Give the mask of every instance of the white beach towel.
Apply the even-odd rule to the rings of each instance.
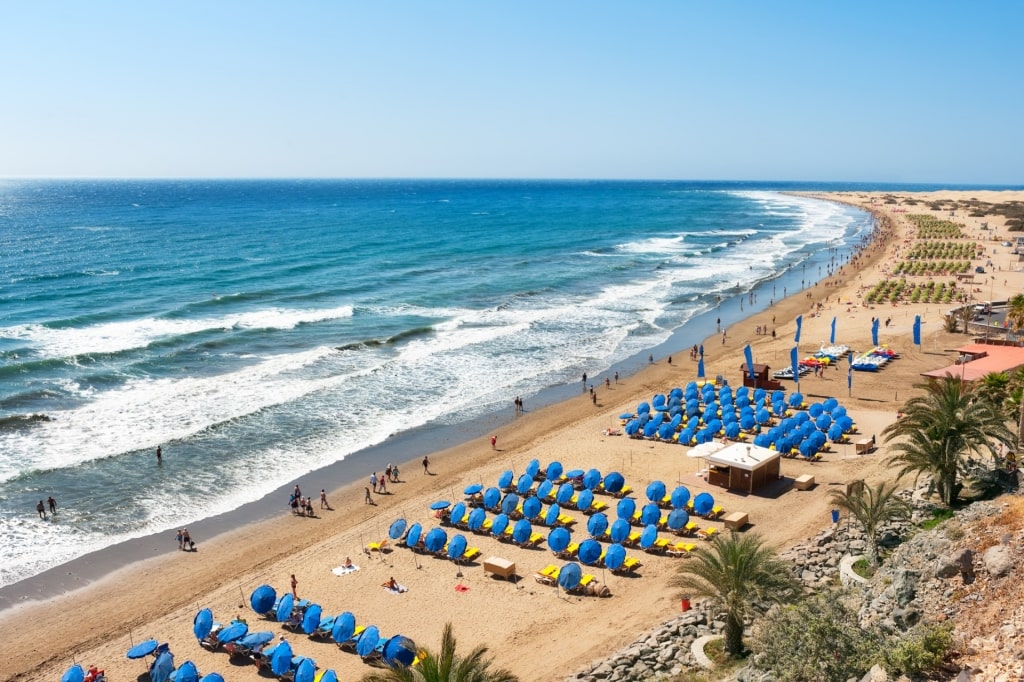
[[[384,589],[389,592],[393,594],[398,594],[403,593],[408,591],[408,588],[403,585],[398,584],[396,588],[392,589],[385,587]]]
[[[332,569],[332,573],[336,575],[341,576],[349,574],[359,570],[359,566],[354,565],[349,567],[341,566],[336,567]]]

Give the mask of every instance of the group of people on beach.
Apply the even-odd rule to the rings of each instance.
[[[187,528],[178,529],[176,536],[179,551],[194,551],[195,547],[195,543],[192,539]]]
[[[300,487],[297,483],[290,496],[289,505],[294,515],[312,517],[316,517],[312,502],[312,498],[308,496],[303,497]],[[331,508],[327,500],[325,489],[322,489],[320,495],[320,508],[330,510]]]
[[[54,497],[49,496],[45,505],[44,504],[43,500],[39,500],[36,506],[36,509],[40,518],[45,520],[47,518],[46,509],[49,508],[50,514],[55,515],[57,510],[57,504]]]

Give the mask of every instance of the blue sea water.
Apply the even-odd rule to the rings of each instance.
[[[547,387],[578,381],[661,344],[697,315],[797,267],[830,248],[846,248],[871,231],[871,216],[846,206],[782,194],[787,189],[845,189],[849,187],[669,182],[406,181],[1,181],[0,186],[0,538],[0,587],[118,541],[172,528],[240,506],[297,477],[425,423],[457,424],[508,405],[511,395],[529,399]],[[187,477],[154,468],[154,450],[160,444]],[[58,517],[43,522],[34,505],[51,494],[61,503]]]

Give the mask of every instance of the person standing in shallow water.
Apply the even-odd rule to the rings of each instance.
[[[57,504],[55,499],[51,496],[47,500],[49,508],[51,514],[55,514],[57,509]]]
[[[162,464],[162,449],[160,445],[159,444],[156,450],[156,456],[157,462],[158,464]]]
[[[44,519],[48,518],[46,516],[45,507],[43,501],[40,499],[36,507],[38,513],[40,518]]]

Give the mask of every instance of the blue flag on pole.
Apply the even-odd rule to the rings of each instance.
[[[757,379],[756,378],[752,356],[752,350],[749,344],[745,347],[744,352],[745,356],[748,370],[751,380]]]
[[[921,346],[921,322],[920,315],[915,315],[915,318],[913,326],[913,341],[914,345]]]
[[[698,379],[702,379],[705,377],[705,373],[704,362],[703,357],[700,357],[698,361],[697,376]]]
[[[836,324],[837,318],[834,316],[831,323],[830,344],[834,346],[835,342]]]
[[[872,343],[874,346],[878,346],[878,338],[879,324],[880,320],[876,317],[872,325],[871,331],[872,337]]]
[[[799,374],[798,351],[798,347],[792,347],[790,354],[791,362],[792,366],[793,378],[799,384]]]
[[[802,314],[796,318],[796,331],[794,340],[799,345],[802,326]]]
[[[848,382],[848,390],[852,391],[852,366],[848,371],[847,384]]]

